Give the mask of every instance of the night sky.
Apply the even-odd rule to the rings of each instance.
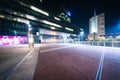
[[[120,34],[120,4],[118,0],[43,0],[43,4],[46,9],[54,14],[55,14],[59,13],[61,6],[65,6],[63,7],[66,8],[69,12],[70,10],[72,17],[71,15],[72,23],[73,24],[81,28],[83,28],[86,33],[87,34],[88,34],[89,28],[89,20],[94,14],[94,9],[96,10],[96,14],[99,14],[104,12],[105,14],[105,26],[106,32],[107,34],[112,33],[119,32]]]

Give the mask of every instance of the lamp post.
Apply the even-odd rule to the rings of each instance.
[[[96,33],[94,31],[93,35],[93,39],[95,42],[96,37]]]
[[[17,33],[14,29],[14,33],[16,37]]]
[[[84,33],[84,31],[81,27],[80,30],[81,41],[83,41]]]
[[[33,48],[34,46],[34,40],[32,32],[32,28],[30,24],[28,24],[28,36],[29,48]]]
[[[28,34],[31,34],[32,28],[30,24],[28,24]]]

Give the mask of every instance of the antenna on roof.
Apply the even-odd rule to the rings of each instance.
[[[94,9],[94,16],[96,16],[96,9]]]

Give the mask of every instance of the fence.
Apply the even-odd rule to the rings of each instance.
[[[81,41],[79,42],[74,42],[77,43],[87,45],[99,46],[103,46],[114,47],[120,47],[120,41]]]

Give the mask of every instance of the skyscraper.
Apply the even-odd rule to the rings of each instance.
[[[98,35],[103,35],[101,36],[105,35],[105,15],[106,14],[102,13],[98,15]]]
[[[92,40],[98,36],[104,36],[105,34],[105,15],[106,14],[102,13],[98,15],[97,16],[95,11],[94,13],[94,16],[90,18],[89,23],[89,32],[88,39]]]
[[[89,25],[89,34],[93,34],[94,33],[98,34],[98,16],[92,16],[94,17],[90,18]]]

